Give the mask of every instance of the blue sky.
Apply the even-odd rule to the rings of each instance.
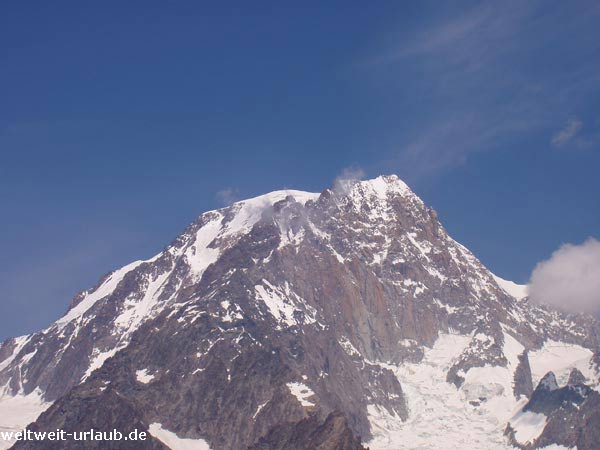
[[[361,168],[368,177],[397,172],[428,203],[437,209],[446,228],[498,275],[525,283],[535,265],[565,242],[580,243],[590,236],[600,237],[600,31],[600,4],[590,1],[425,2],[234,2],[212,7],[204,2],[7,2],[0,5],[0,90],[0,197],[3,213],[0,228],[0,338],[40,329],[63,313],[74,293],[95,283],[100,275],[133,260],[152,256],[203,211],[220,206],[224,190],[242,198],[285,187],[321,192],[345,167]]]

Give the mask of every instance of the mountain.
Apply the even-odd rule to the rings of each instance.
[[[576,448],[580,450],[596,450],[600,441],[600,394],[585,383],[587,379],[578,369],[573,368],[566,385],[559,387],[554,372],[548,372],[542,379],[525,406],[516,414],[508,425],[505,433],[515,446],[526,449],[535,446],[541,446],[545,448],[558,442],[564,448]]]
[[[33,421],[30,430],[136,430],[150,432],[151,439],[142,443],[131,441],[121,448],[276,449],[281,448],[370,449],[477,449],[538,448],[537,442],[561,444],[537,424],[536,434],[514,432],[536,385],[551,370],[561,386],[576,367],[593,393],[598,389],[600,325],[593,317],[567,315],[529,302],[522,288],[496,277],[466,248],[452,239],[440,223],[437,214],[393,174],[366,181],[344,181],[320,194],[281,190],[203,214],[159,254],[145,261],[137,261],[102,277],[96,286],[75,296],[66,314],[43,331],[5,341],[0,348],[0,429],[19,429]],[[13,448],[83,448],[78,441],[56,443],[18,442]],[[572,420],[581,433],[588,427],[585,420]],[[104,448],[100,442],[88,441],[84,448]]]

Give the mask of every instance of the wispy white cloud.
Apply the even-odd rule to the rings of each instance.
[[[360,180],[364,178],[365,174],[364,170],[359,167],[349,167],[343,169],[341,173],[335,178],[333,185],[334,193],[337,195],[343,195],[347,194],[350,190],[353,184]]]
[[[415,178],[464,164],[473,153],[493,150],[506,143],[514,147],[526,136],[529,146],[533,136],[543,146],[552,126],[565,109],[577,112],[588,101],[590,92],[597,90],[600,85],[596,61],[582,56],[596,45],[589,39],[592,21],[590,17],[598,17],[599,8],[584,4],[577,6],[577,14],[565,15],[561,8],[547,8],[543,2],[535,0],[527,3],[510,0],[506,2],[483,2],[468,11],[447,15],[443,14],[414,32],[400,32],[382,37],[386,43],[364,60],[362,67],[377,76],[398,84],[394,89],[410,100],[413,110],[419,113],[420,120],[413,119],[408,108],[401,109],[404,121],[411,123],[390,142],[389,159],[411,169],[406,171]],[[584,123],[577,118],[552,138],[553,146],[560,146],[570,142],[584,148],[596,141],[591,134],[584,139],[579,134]],[[559,57],[576,48],[583,48],[577,64],[564,64],[561,69],[549,72],[541,69],[544,64],[553,64],[552,54]],[[540,65],[531,64],[537,57]],[[571,30],[565,39],[565,29]]]
[[[534,302],[548,304],[557,308],[571,312],[590,312],[595,313],[600,312],[600,241],[590,238],[581,245],[565,244],[553,253],[549,259],[538,264],[533,271],[529,287],[529,295]]]
[[[520,3],[517,8],[511,1],[501,3],[483,3],[461,14],[447,18],[403,39],[397,46],[393,44],[373,58],[368,59],[368,64],[375,65],[400,63],[412,58],[432,58],[432,69],[442,66],[454,72],[461,72],[486,68],[486,63],[497,58],[501,52],[525,44],[514,38],[535,10],[537,2]]]
[[[216,195],[217,201],[223,206],[227,206],[233,203],[239,199],[239,193],[236,189],[229,187],[231,188],[226,188],[217,192]]]
[[[480,7],[462,16],[444,23],[437,27],[415,37],[401,46],[391,51],[377,61],[381,63],[390,63],[404,58],[449,51],[455,55],[460,53],[465,54],[465,46],[458,47],[457,44],[464,43],[475,34],[479,33],[483,25],[489,20],[491,11],[486,7]]]
[[[521,43],[514,37],[532,13],[532,6],[513,8],[490,3],[481,5],[463,14],[449,18],[402,40],[401,44],[386,51],[368,63],[394,70],[394,65],[403,66],[407,64],[416,65],[421,68],[429,90],[428,95],[441,96],[446,100],[412,131],[412,137],[399,137],[395,160],[401,167],[410,167],[410,175],[413,179],[464,164],[472,153],[488,150],[495,147],[504,135],[525,129],[525,123],[529,129],[540,125],[536,113],[532,112],[537,108],[535,98],[540,96],[540,84],[524,83],[515,85],[510,77],[499,78],[496,73],[505,63],[505,54],[515,51]],[[498,92],[508,90],[512,91],[510,97],[499,98]]]
[[[551,144],[555,147],[560,147],[564,145],[573,140],[579,133],[583,127],[583,122],[576,118],[570,118],[567,122],[562,129],[557,132],[551,139]]]
[[[499,146],[504,145],[508,140],[522,135],[541,125],[541,121],[533,114],[528,114],[530,103],[524,102],[520,104],[510,105],[493,113],[481,111],[458,111],[448,117],[430,121],[417,136],[398,146],[398,150],[389,163],[397,165],[401,168],[410,168],[406,176],[407,180],[414,182],[420,178],[436,174],[441,171],[461,166],[466,163],[470,155],[495,149]],[[523,118],[529,116],[529,121]]]

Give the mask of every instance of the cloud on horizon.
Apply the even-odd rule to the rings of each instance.
[[[575,313],[581,312],[594,313],[600,312],[600,241],[590,238],[581,245],[565,244],[555,251],[548,260],[540,262],[533,271],[528,289],[532,302],[546,304],[565,311]]]

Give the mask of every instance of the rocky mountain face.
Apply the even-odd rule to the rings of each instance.
[[[159,254],[148,260],[135,262],[104,276],[96,286],[75,296],[67,313],[43,331],[5,341],[0,347],[0,429],[20,429],[35,419],[31,429],[76,431],[85,428],[149,431],[151,438],[142,448],[181,448],[179,442],[217,450],[299,448],[339,449],[378,448],[503,448],[561,442],[549,430],[524,443],[517,421],[539,393],[532,388],[549,369],[565,378],[575,366],[589,386],[586,399],[597,396],[600,326],[588,316],[567,316],[511,295],[509,287],[483,266],[472,253],[451,238],[432,211],[396,176],[383,176],[369,181],[343,182],[318,194],[295,191],[278,191],[203,214]],[[97,442],[62,442],[60,448],[106,448]],[[51,448],[46,443],[20,442],[13,448]],[[7,417],[9,407],[22,412],[17,421]],[[595,399],[586,408],[598,415]],[[587,419],[575,419],[583,430]],[[597,436],[587,433],[599,449]]]
[[[351,431],[343,414],[333,411],[321,425],[316,416],[311,416],[296,423],[285,423],[276,427],[265,436],[261,438],[258,443],[252,446],[250,450],[285,450],[289,449],[306,450],[363,450],[360,440]]]

